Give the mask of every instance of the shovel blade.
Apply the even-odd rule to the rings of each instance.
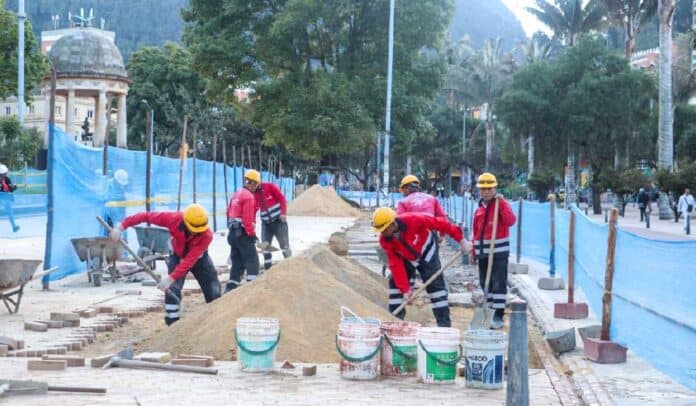
[[[490,328],[494,312],[493,310],[488,307],[480,307],[476,309],[469,327],[470,330],[480,330],[484,329],[486,330]]]

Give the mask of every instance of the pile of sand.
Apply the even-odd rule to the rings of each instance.
[[[289,203],[287,211],[287,215],[326,217],[359,217],[361,214],[359,210],[352,207],[337,195],[334,189],[330,187],[322,187],[318,185],[314,185]]]
[[[230,350],[235,348],[234,331],[236,320],[241,317],[271,317],[279,319],[282,333],[276,359],[309,362],[337,362],[339,358],[335,349],[335,336],[340,319],[340,306],[347,306],[361,316],[378,318],[384,321],[393,319],[383,306],[375,302],[386,303],[387,293],[384,282],[364,268],[332,253],[325,246],[319,246],[300,256],[291,258],[275,266],[252,283],[246,284],[197,311],[184,315],[183,319],[144,342],[142,348],[151,350],[212,355],[219,359],[230,359],[232,354]]]

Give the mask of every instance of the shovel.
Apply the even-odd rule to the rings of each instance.
[[[154,369],[178,372],[185,372],[214,375],[217,375],[219,369],[215,368],[200,367],[194,366],[162,364],[153,362],[133,360],[134,353],[132,349],[128,348],[113,356],[103,367],[103,369],[114,367],[118,367],[130,369]]]
[[[263,243],[257,243],[256,246],[257,250],[259,250],[258,252],[265,254],[279,251],[279,248],[275,247],[271,245],[270,244],[266,245]]]
[[[469,326],[470,330],[488,329],[490,327],[494,312],[494,310],[488,305],[488,294],[493,264],[495,243],[497,231],[499,211],[499,200],[496,196],[495,200],[493,226],[492,234],[490,243],[484,292],[483,303],[475,309],[475,313]]]
[[[106,388],[84,387],[75,387],[51,386],[44,382],[36,381],[10,380],[4,380],[0,380],[0,398],[3,394],[10,395],[38,395],[47,394],[47,392],[68,392],[94,394],[106,394]]]
[[[148,264],[135,253],[122,238],[119,238],[118,242],[122,245],[142,268],[144,272],[148,274],[155,282],[159,283],[161,279],[157,274],[155,274]],[[100,216],[96,216],[98,221],[109,233],[112,231],[112,227],[102,218]],[[166,290],[166,294],[170,296],[176,303],[180,303],[180,299],[174,294],[170,290]]]
[[[462,254],[462,251],[458,251],[443,267],[429,278],[421,287],[416,290],[411,299],[411,301],[415,299],[438,277],[446,270],[456,262]],[[391,313],[396,316],[409,302],[405,301]]]

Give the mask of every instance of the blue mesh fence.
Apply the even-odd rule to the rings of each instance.
[[[116,148],[109,148],[107,177],[102,175],[103,150],[76,144],[58,129],[55,138],[54,171],[54,222],[52,235],[45,236],[53,243],[49,266],[58,266],[61,270],[51,275],[52,281],[72,274],[85,271],[86,267],[79,260],[71,243],[71,239],[104,235],[105,231],[96,221],[95,216],[111,215],[118,224],[124,216],[145,210],[145,193],[146,153],[142,151],[132,151]],[[204,206],[211,214],[210,225],[215,215],[218,230],[226,228],[226,211],[227,203],[225,199],[224,164],[196,159],[196,202]],[[179,160],[157,156],[153,156],[152,163],[151,206],[153,211],[177,210],[179,176]],[[182,187],[182,208],[193,202],[193,159],[189,158],[185,162]],[[241,186],[244,168],[227,166],[228,198]],[[294,196],[294,180],[285,178],[278,179],[270,173],[262,172],[262,180],[277,183],[290,201]],[[127,186],[121,189],[114,181],[113,174],[118,168],[128,172],[129,178]],[[137,240],[133,231],[129,231],[128,240],[130,245],[137,249]],[[213,166],[216,170],[215,195],[213,195]],[[216,206],[213,211],[213,200]]]

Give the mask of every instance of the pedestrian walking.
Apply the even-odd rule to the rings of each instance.
[[[226,287],[226,293],[240,286],[242,275],[246,269],[246,281],[250,282],[256,279],[259,273],[259,261],[256,246],[257,237],[255,232],[256,204],[254,193],[260,184],[260,173],[255,170],[248,170],[244,177],[244,186],[231,197],[227,210],[227,216],[229,232],[227,238],[231,251],[230,257],[232,263],[229,280]]]
[[[287,208],[287,201],[281,190],[275,184],[268,182],[261,182],[260,175],[258,172],[254,171],[252,180],[256,181],[259,185],[254,194],[256,209],[260,211],[260,216],[262,224],[261,237],[264,260],[264,269],[269,270],[272,264],[272,254],[266,250],[271,246],[274,237],[277,239],[284,258],[288,258],[292,255],[289,243],[289,233],[286,214]]]
[[[640,188],[636,198],[640,212],[640,220],[641,222],[645,221],[646,214],[646,210],[648,209],[650,202],[650,195],[646,192],[644,188]]]
[[[516,223],[516,216],[502,195],[497,193],[497,179],[492,173],[484,173],[478,177],[477,186],[481,195],[478,208],[474,214],[473,229],[473,245],[471,255],[474,264],[478,263],[481,289],[485,288],[486,273],[488,264],[491,240],[493,231],[495,199],[499,199],[499,210],[490,283],[488,290],[488,297],[483,299],[489,302],[494,310],[494,316],[490,328],[497,329],[503,328],[505,307],[507,296],[507,281],[509,249],[509,229]]]
[[[12,228],[13,233],[16,233],[20,228],[16,223],[14,217],[14,210],[13,205],[14,199],[13,192],[18,188],[12,182],[8,175],[9,171],[6,165],[0,164],[0,204],[8,218]]]
[[[127,228],[143,223],[148,223],[167,228],[171,236],[172,252],[167,261],[168,275],[161,279],[157,287],[164,292],[169,291],[171,295],[165,295],[165,323],[169,326],[180,319],[180,303],[182,299],[181,293],[187,272],[191,271],[202,289],[207,304],[221,296],[221,287],[216,270],[208,252],[213,236],[208,224],[208,211],[198,204],[191,204],[182,212],[142,212],[125,218],[121,225],[113,228],[110,234],[112,239],[118,240]],[[178,301],[171,297],[172,294]]]
[[[684,216],[684,229],[687,230],[687,219],[691,214],[693,210],[696,203],[695,199],[691,193],[689,188],[686,188],[684,194],[680,196],[678,202],[677,209],[680,214]]]

